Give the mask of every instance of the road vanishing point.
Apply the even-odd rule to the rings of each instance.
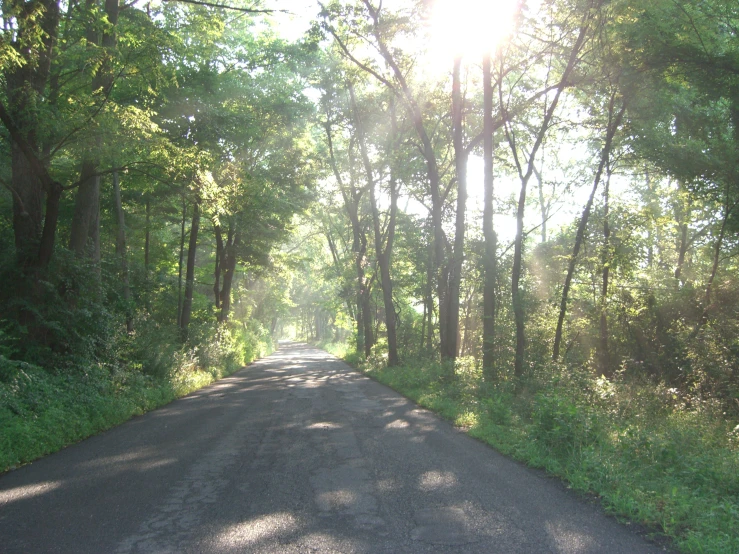
[[[4,553],[280,553],[612,553],[635,554],[664,552],[628,527],[605,515],[598,505],[571,492],[557,480],[508,459],[386,387],[366,377],[325,352],[302,344],[282,344],[277,352],[200,391],[0,477],[0,551]]]

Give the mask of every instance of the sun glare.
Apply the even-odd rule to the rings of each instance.
[[[450,65],[453,58],[459,55],[469,60],[480,58],[485,52],[491,52],[509,36],[513,29],[514,15],[518,4],[518,0],[436,0],[432,9],[430,55],[439,64]]]

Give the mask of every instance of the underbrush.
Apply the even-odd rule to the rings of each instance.
[[[10,359],[2,348],[4,338],[0,332],[0,466],[0,473],[76,442],[185,395],[235,371],[256,358],[271,353],[272,345],[269,336],[253,326],[221,325],[206,324],[194,325],[188,342],[181,344],[176,328],[163,327],[149,321],[138,321],[135,335],[122,338],[116,346],[115,354],[104,360],[92,361],[58,357],[54,366],[45,368],[29,363]]]
[[[320,341],[313,344],[315,346],[335,356],[343,359],[347,363],[355,367],[356,367],[361,363],[362,358],[350,345],[345,342]]]
[[[515,387],[511,381],[485,383],[479,366],[473,358],[458,359],[454,367],[430,360],[407,360],[401,366],[388,368],[380,357],[358,365],[362,371],[444,417],[503,453],[566,479],[574,489],[599,496],[606,511],[647,526],[671,538],[681,551],[693,553],[718,553],[739,552],[739,426],[726,420],[719,403],[682,398],[676,390],[644,382],[594,378],[591,373],[549,364]]]

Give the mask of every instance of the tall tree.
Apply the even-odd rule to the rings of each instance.
[[[193,203],[192,216],[187,255],[185,286],[185,291],[181,317],[180,320],[180,328],[183,338],[187,338],[188,328],[191,321],[195,275],[196,254],[198,243],[198,236],[200,224],[200,203],[197,198]]]
[[[122,284],[126,315],[126,330],[130,335],[134,330],[131,303],[132,302],[130,286],[129,266],[127,256],[127,247],[125,223],[125,218],[119,181],[119,175],[117,171],[113,171],[112,177],[117,225],[116,242],[115,250],[119,259]]]
[[[604,172],[609,167],[614,138],[622,123],[626,107],[624,100],[618,98],[617,91],[611,91],[606,114],[608,118],[604,140],[599,156],[599,162],[594,176],[592,189],[582,213],[578,226],[572,252],[569,258],[567,272],[563,287],[553,347],[552,359],[556,362],[559,358],[563,329],[567,308],[568,297],[574,274],[576,261],[584,239],[585,232],[595,196]]]
[[[494,140],[492,64],[492,55],[488,53],[483,56],[483,94],[484,98],[483,121],[484,203],[483,216],[484,256],[483,314],[483,358],[482,363],[485,377],[490,380],[494,379],[494,366],[496,300],[497,261],[497,237],[493,226],[494,208],[494,170],[493,166]]]
[[[388,366],[398,365],[399,360],[397,348],[396,315],[393,300],[393,290],[390,272],[390,264],[395,231],[398,195],[397,182],[392,161],[389,168],[390,174],[389,180],[390,194],[390,212],[386,229],[387,239],[383,237],[378,207],[375,174],[369,157],[363,121],[358,109],[354,87],[349,83],[349,88],[360,153],[365,171],[369,193],[369,199],[372,216],[375,251],[380,270],[388,345]],[[392,126],[390,141],[394,141],[396,132],[394,107],[390,106]]]
[[[13,198],[13,225],[17,257],[21,267],[30,267],[50,260],[49,237],[53,248],[53,236],[56,230],[56,217],[61,188],[48,174],[48,166],[41,157],[43,131],[40,126],[52,61],[57,47],[60,14],[59,3],[55,0],[33,2],[11,1],[2,5],[3,18],[9,37],[10,48],[2,62],[6,90],[7,106],[2,106],[3,122],[11,136],[11,175],[10,186]],[[47,220],[45,229],[44,204],[52,217]]]
[[[590,0],[584,8],[576,26],[566,30],[574,36],[572,42],[567,45],[562,45],[565,63],[558,75],[551,76],[556,68],[550,66],[547,70],[549,74],[547,80],[552,79],[555,83],[551,88],[551,95],[546,95],[543,115],[533,131],[533,141],[528,153],[528,160],[524,158],[513,127],[510,122],[508,103],[504,101],[504,81],[501,77],[498,88],[500,106],[504,116],[506,137],[520,182],[520,189],[516,213],[516,235],[514,243],[514,252],[511,283],[512,301],[516,331],[516,340],[514,370],[516,377],[523,377],[525,358],[525,314],[523,293],[521,289],[521,279],[523,271],[524,229],[524,217],[528,184],[534,172],[537,154],[550,128],[562,94],[567,87],[571,85],[571,77],[581,57],[581,53],[598,15],[596,10],[601,4],[600,0]],[[501,76],[505,73],[501,56]]]
[[[447,345],[448,337],[448,268],[446,262],[446,238],[442,224],[443,207],[447,191],[443,190],[438,160],[431,133],[427,129],[423,108],[396,56],[397,50],[390,50],[386,33],[389,26],[384,23],[382,6],[376,7],[368,0],[362,0],[361,4],[368,19],[365,23],[368,34],[372,37],[374,45],[389,69],[389,75],[384,75],[380,69],[375,68],[360,60],[350,51],[348,46],[333,26],[331,22],[327,23],[327,28],[336,41],[344,55],[362,70],[373,76],[393,94],[405,108],[421,143],[419,147],[426,164],[426,177],[431,200],[431,218],[434,256],[432,269],[435,276],[438,300],[440,344]],[[326,11],[325,17],[333,16],[334,20],[344,16]]]
[[[95,145],[84,155],[81,166],[80,183],[77,189],[75,200],[75,208],[70,235],[70,248],[79,256],[86,254],[96,263],[100,263],[100,187],[101,181],[99,173],[101,161],[97,152],[101,145],[102,138],[98,135],[95,139]],[[93,96],[102,104],[106,102],[111,92],[111,88],[114,84],[114,67],[112,62],[117,38],[116,30],[119,12],[119,0],[105,0],[104,8],[105,24],[101,33],[96,0],[87,0],[86,5],[87,24],[86,37],[88,48],[92,50],[91,58],[95,60],[93,67],[97,68],[92,77],[91,86]]]
[[[452,117],[453,141],[457,187],[457,199],[454,242],[449,271],[449,280],[448,319],[446,325],[447,332],[446,342],[441,344],[442,356],[452,360],[457,357],[459,346],[458,341],[460,301],[460,288],[464,251],[465,219],[467,195],[467,170],[468,152],[464,144],[464,100],[461,88],[462,84],[461,79],[462,57],[458,56],[454,58],[452,77]]]

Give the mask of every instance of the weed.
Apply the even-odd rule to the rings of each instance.
[[[119,345],[119,357],[106,364],[92,361],[73,366],[65,366],[52,373],[36,365],[10,360],[0,353],[0,446],[0,472],[30,461],[158,407],[211,383],[215,380],[234,371],[257,356],[269,353],[272,344],[248,329],[208,326],[196,331],[197,346],[181,343],[175,330],[162,328],[153,323]]]

